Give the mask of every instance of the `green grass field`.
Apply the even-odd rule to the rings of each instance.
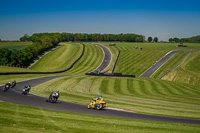
[[[65,45],[62,47],[46,55],[39,60],[36,64],[31,67],[31,70],[38,71],[54,71],[63,70],[69,67],[75,60],[79,58],[82,53],[83,47],[81,44],[73,43],[60,43]],[[63,74],[83,74],[87,72],[90,72],[99,66],[103,58],[103,54],[102,49],[94,45],[85,43],[85,51],[83,56],[73,67],[73,68],[66,72],[62,73]]]
[[[5,66],[0,66],[0,71],[1,73],[12,72],[31,72],[31,70],[24,68],[11,67]]]
[[[6,48],[11,49],[15,49],[19,50],[27,46],[32,44],[32,42],[0,42],[0,48]]]
[[[47,71],[45,72],[57,71],[66,69],[71,66],[71,65],[75,60],[79,58],[83,50],[83,46],[81,44],[75,43],[62,43],[63,46],[62,46],[54,51],[51,52],[41,58],[37,63],[33,65],[30,69],[36,71]]]
[[[14,133],[15,132],[36,132],[45,133],[54,132],[58,133],[65,132],[63,133],[70,132],[86,132],[84,133],[93,132],[99,133],[102,132],[107,132],[126,133],[130,133],[134,132],[139,133],[147,132],[164,133],[174,132],[179,133],[185,133],[189,132],[196,133],[200,132],[200,127],[196,125],[191,125],[171,123],[154,122],[150,121],[135,120],[109,117],[91,115],[72,113],[63,112],[34,107],[27,106],[8,103],[4,102],[0,102],[0,125],[1,129],[0,132]]]
[[[197,88],[198,89],[199,89],[200,81],[200,77],[199,68],[198,63],[199,65],[199,54],[200,52],[194,52],[196,53],[192,53],[180,66],[176,68],[161,79],[166,80],[167,80],[175,82],[186,83],[191,84],[198,85]]]
[[[49,76],[53,76],[53,74],[17,74],[13,75],[0,75],[0,85],[3,85],[9,82],[14,82],[12,81],[16,80],[16,82],[27,80],[36,78]]]
[[[158,78],[158,79],[166,73],[175,66],[179,64],[177,63],[179,63],[189,54],[188,50],[187,52],[182,52],[178,53],[175,55],[167,62],[160,68],[159,69],[159,70],[155,72],[152,76],[154,78]]]
[[[48,97],[51,92],[59,89],[61,94],[59,99],[62,100],[86,105],[90,103],[90,99],[102,94],[109,107],[120,108],[136,111],[137,113],[151,114],[163,116],[170,116],[184,118],[200,119],[200,99],[199,97],[200,93],[199,52],[193,53],[179,66],[160,80],[159,77],[178,63],[189,53],[187,52],[182,52],[177,54],[150,78],[139,78],[137,77],[141,74],[169,51],[177,49],[200,49],[200,44],[186,44],[188,48],[177,48],[175,43],[122,43],[116,42],[116,47],[107,46],[111,43],[102,42],[98,42],[110,48],[113,56],[112,62],[108,68],[110,73],[112,68],[119,48],[121,52],[115,71],[125,74],[133,74],[138,78],[97,77],[82,75],[77,75],[59,78],[42,84],[32,88],[31,92],[37,94]],[[0,102],[1,106],[0,107],[0,126],[3,132],[74,132],[97,132],[95,129],[103,128],[100,132],[185,132],[200,132],[199,126],[144,121],[131,120],[81,114],[68,113],[32,107]],[[82,58],[76,63],[72,69],[62,74],[83,74],[91,71],[99,66],[103,58],[103,53],[101,49],[91,44],[85,43],[86,49]],[[60,48],[52,52],[53,54],[47,58],[40,59],[40,62],[44,63],[42,68],[38,66],[37,71],[40,71],[48,68],[50,61],[51,60],[59,59],[57,65],[52,68],[55,70],[64,66],[58,64],[64,60],[66,61],[73,60],[71,55],[77,55],[81,53],[76,51],[81,50],[79,48],[78,44],[69,47],[63,47],[64,55],[61,59]],[[0,75],[0,84],[3,84],[9,81],[15,80],[19,81],[49,75]],[[65,57],[68,53],[67,48],[74,52]],[[135,46],[142,48],[143,50],[135,49]],[[11,71],[11,68],[4,68],[8,71]],[[96,122],[100,122],[102,124],[96,124]],[[17,72],[21,70],[13,70]],[[23,123],[26,126],[22,127]],[[43,123],[40,122],[45,119]],[[64,46],[69,44],[68,42]],[[27,125],[27,119],[29,120]]]
[[[103,55],[104,56],[102,51],[100,47],[97,46],[92,44],[84,43],[85,45],[85,52],[83,56],[73,67],[73,68],[68,71],[62,74],[86,74],[84,73],[90,72],[97,68],[101,63],[103,59]]]
[[[197,86],[185,84],[180,84],[167,81],[158,80],[146,78],[128,78],[106,77],[84,76],[71,76],[69,77],[64,77],[52,80],[37,86],[32,89],[31,92],[37,94],[48,97],[51,92],[59,89],[61,94],[60,99],[66,101],[73,102],[86,105],[89,104],[91,98],[97,97],[100,94],[102,94],[109,107],[120,108],[131,110],[135,111],[139,113],[152,114],[168,116],[180,117],[200,119],[200,100],[199,96],[200,94],[200,90],[196,88]]]
[[[200,52],[196,52],[198,53],[192,53],[197,57],[192,57],[192,60],[191,58],[190,62],[187,63],[186,68],[187,69],[195,72],[200,73]]]
[[[200,49],[200,45],[198,44],[185,44],[189,46],[185,48],[177,48],[176,45],[178,44],[174,43],[116,43],[116,47],[121,51],[119,59],[116,67],[115,72],[120,73],[126,74],[139,76],[140,75],[145,71],[168,52],[172,50],[179,49]],[[139,49],[140,48],[144,48],[142,50],[136,49],[135,48],[137,45]]]

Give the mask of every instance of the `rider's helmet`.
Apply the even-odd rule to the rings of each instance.
[[[9,83],[10,85],[10,82]]]
[[[102,98],[102,95],[99,95],[99,98]]]
[[[31,88],[31,85],[29,85],[27,86]]]

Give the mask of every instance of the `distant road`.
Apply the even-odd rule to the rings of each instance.
[[[140,77],[150,77],[162,66],[172,57],[177,53],[183,51],[189,51],[187,50],[173,50],[175,51],[171,51],[167,53],[167,54],[154,64],[142,74],[141,73]]]
[[[105,70],[109,65],[111,61],[112,55],[112,54],[108,48],[104,46],[99,44],[94,44],[100,47],[100,49],[101,47],[104,53],[104,58],[101,64],[97,69],[99,69],[101,71]]]

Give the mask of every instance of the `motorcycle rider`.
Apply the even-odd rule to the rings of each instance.
[[[58,100],[60,94],[58,89],[56,92],[50,94],[49,99],[46,100],[46,102],[50,102],[49,101],[51,102],[51,99],[54,97],[52,96],[56,96]]]
[[[25,90],[28,91],[31,89],[31,85],[27,85],[29,86],[25,87]]]
[[[94,100],[96,105],[97,104],[97,100],[101,101],[100,100],[102,99],[102,95],[99,95],[97,99],[96,97]]]
[[[102,95],[98,95],[100,96],[96,99],[100,101],[102,99]]]
[[[54,91],[54,95],[58,98],[60,94],[59,95],[59,91],[58,89],[55,93]]]
[[[9,89],[11,87],[11,83],[9,82],[5,84],[4,87],[8,86]]]
[[[15,79],[12,83],[12,87],[11,87],[12,89],[15,85],[16,87],[16,83]]]

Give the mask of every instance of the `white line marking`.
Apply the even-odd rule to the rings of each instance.
[[[114,110],[126,112],[136,113],[136,111],[128,110],[116,108],[108,107],[104,108],[110,110]]]

